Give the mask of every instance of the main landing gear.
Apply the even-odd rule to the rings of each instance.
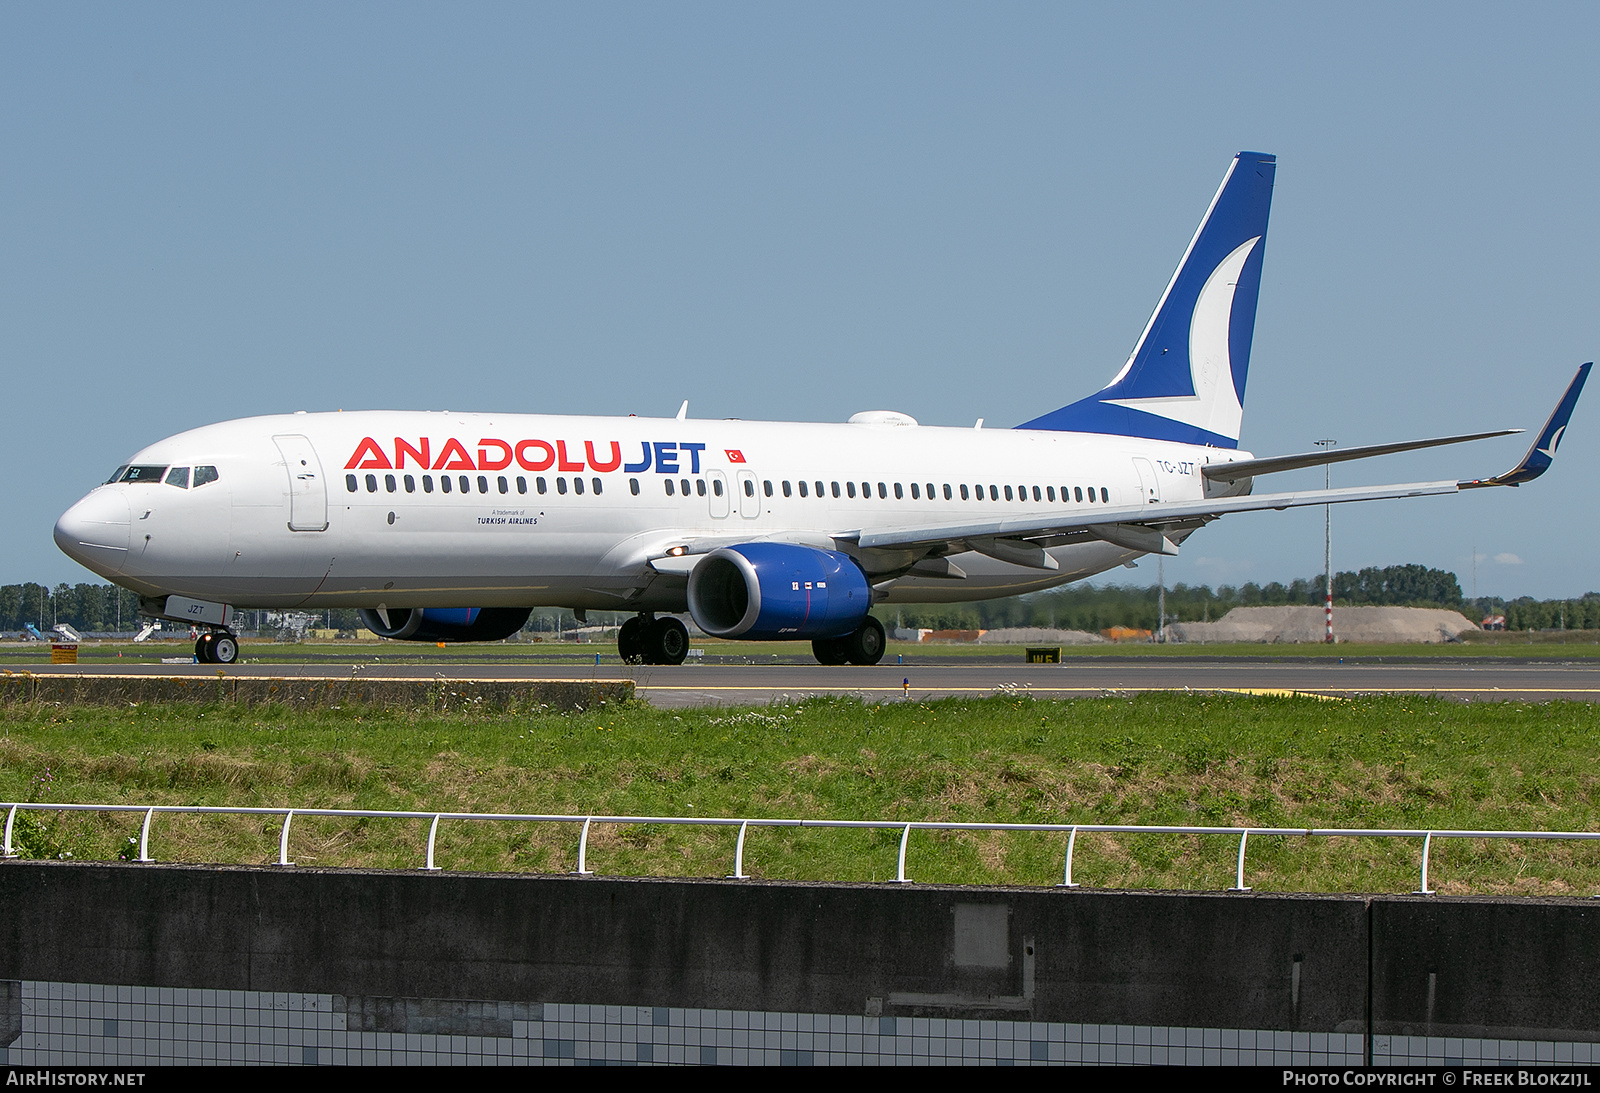
[[[813,641],[813,652],[820,664],[832,666],[850,664],[867,666],[879,663],[885,653],[886,639],[884,628],[878,620],[869,615],[863,621],[855,632],[844,637],[829,639],[818,639]]]
[[[197,640],[195,646],[195,655],[198,662],[203,663],[229,665],[237,661],[238,647],[236,635],[225,629],[205,632]]]
[[[671,616],[658,618],[649,613],[643,613],[625,621],[618,631],[618,652],[624,662],[630,664],[678,665],[687,658],[689,642],[687,631],[682,622]]]

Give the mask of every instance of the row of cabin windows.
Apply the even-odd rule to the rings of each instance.
[[[490,494],[491,488],[489,476],[458,475],[454,480],[450,475],[439,475],[437,488],[446,495],[457,489],[463,494],[472,493],[474,480],[479,494]],[[387,474],[382,477],[382,490],[393,494],[403,487],[406,493],[415,493],[418,485],[417,477],[409,474],[401,476]],[[493,480],[499,494],[511,493],[511,480],[506,476],[498,476]],[[364,476],[366,492],[371,493],[380,492],[379,476],[368,474]],[[434,475],[420,475],[422,492],[430,494],[435,490]],[[346,474],[347,492],[358,493],[362,483],[355,474]],[[571,481],[571,491],[578,496],[586,492],[585,479],[575,476]],[[543,476],[534,478],[535,493],[542,495],[548,492],[550,484]],[[516,476],[514,480],[516,493],[527,494],[529,486],[526,476]],[[566,477],[556,477],[554,483],[556,492],[562,496],[568,493],[569,485]],[[603,492],[603,480],[597,476],[589,480],[589,487],[596,496]],[[633,480],[633,493],[638,494],[637,481]]]
[[[974,485],[945,483],[941,489],[944,500],[954,500],[958,493],[961,500],[1024,501],[1031,500],[1057,502],[1057,486]],[[857,483],[798,482],[798,497],[824,496],[857,498]],[[1104,487],[1060,487],[1059,501],[1109,503],[1109,490]],[[706,479],[663,479],[666,496],[708,496]],[[383,476],[383,490],[392,494],[403,486],[405,493],[417,492],[417,476],[387,474]],[[457,488],[464,494],[472,493],[473,476],[438,476],[438,488],[447,495]],[[478,494],[491,493],[489,476],[480,475],[475,478]],[[512,482],[505,476],[497,476],[494,482],[500,494],[509,494]],[[361,485],[356,474],[346,474],[347,492],[358,493]],[[547,494],[550,485],[543,476],[534,478],[534,488],[539,495]],[[378,475],[366,474],[366,492],[379,493]],[[575,476],[570,482],[573,494],[585,494],[585,479]],[[421,475],[422,492],[434,493],[434,475]],[[569,487],[566,477],[555,477],[556,494],[566,495]],[[595,477],[589,479],[589,487],[596,496],[603,492],[603,479]],[[873,483],[861,482],[859,496],[869,500],[873,495]],[[910,483],[910,499],[922,500],[923,484]],[[724,493],[722,479],[711,479],[710,492],[719,497]],[[876,489],[877,498],[888,499],[891,485],[879,482]],[[515,476],[516,493],[528,493],[527,478]],[[891,486],[896,500],[905,500],[905,487],[897,482]],[[741,485],[746,496],[755,497],[754,482],[746,478]],[[939,493],[934,483],[926,483],[926,499],[937,500]],[[774,496],[774,482],[765,479],[762,490],[767,497]],[[783,497],[795,496],[790,481],[781,482]],[[638,478],[628,479],[632,495],[641,493]],[[200,468],[214,476],[213,468]]]
[[[1057,487],[979,485],[958,484],[954,488],[948,482],[941,488],[944,500],[954,500],[958,491],[961,500],[983,500],[987,494],[989,500],[1028,501],[1030,493],[1033,501],[1057,502]],[[1073,487],[1061,486],[1059,498],[1061,502],[1109,502],[1109,490],[1104,487]],[[876,486],[876,497],[887,500],[891,489],[896,500],[904,500],[906,495],[904,484],[879,482]],[[817,498],[825,497],[825,482],[817,481],[813,484],[803,480],[798,482],[798,496],[807,498],[813,485]],[[923,484],[910,483],[909,490],[911,500],[922,500]],[[858,497],[856,482],[845,482],[843,486],[843,495],[850,498]],[[860,496],[865,499],[873,497],[873,484],[863,481],[860,485]],[[925,485],[927,500],[937,500],[938,494],[934,482]],[[832,498],[841,498],[841,484],[836,481],[829,484]],[[781,485],[784,497],[792,497],[791,482],[783,481]],[[774,493],[772,481],[765,481],[764,488],[766,496],[771,497]],[[746,481],[746,492],[753,496],[751,484]]]

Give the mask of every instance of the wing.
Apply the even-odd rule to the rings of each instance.
[[[879,530],[867,528],[834,536],[864,552],[907,552],[935,562],[940,556],[968,550],[1013,563],[1049,571],[1060,567],[1047,548],[1093,538],[1147,553],[1177,554],[1177,544],[1187,533],[1222,516],[1241,512],[1452,494],[1463,489],[1523,484],[1548,470],[1593,362],[1582,365],[1524,458],[1510,470],[1492,478],[1258,494],[1079,511],[1068,517],[1053,513],[995,521]],[[1502,431],[1245,461],[1209,466],[1202,472],[1211,479],[1232,482],[1262,474],[1508,434],[1519,430]],[[917,569],[927,568],[929,576],[961,574],[935,572],[925,561]]]

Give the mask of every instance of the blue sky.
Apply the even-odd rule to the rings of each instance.
[[[1593,5],[497,5],[149,4],[0,6],[0,359],[12,398],[0,581],[90,579],[50,542],[53,518],[138,446],[194,425],[268,411],[376,407],[669,415],[688,397],[692,415],[839,421],[864,408],[898,408],[929,424],[1015,424],[1098,389],[1124,361],[1234,151],[1249,148],[1280,157],[1245,417],[1245,446],[1261,455],[1303,450],[1327,435],[1347,445],[1541,423],[1574,369],[1597,355],[1600,143],[1591,65],[1600,9]],[[1597,588],[1592,469],[1600,452],[1600,389],[1581,401],[1553,472],[1534,486],[1335,511],[1335,568],[1415,562],[1452,569],[1482,594],[1568,596]],[[1192,538],[1166,575],[1195,583],[1285,580],[1321,571],[1321,510],[1232,516]],[[1334,469],[1335,485],[1492,474],[1516,461],[1523,445],[1510,439]],[[1320,485],[1317,470],[1272,485]],[[1116,579],[1154,581],[1152,562]]]

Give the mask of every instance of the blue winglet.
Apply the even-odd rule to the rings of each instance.
[[[1536,479],[1550,467],[1593,363],[1589,362],[1582,365],[1523,459],[1509,471],[1489,479],[1459,482],[1460,489],[1492,486],[1515,486]]]
[[[1095,394],[1027,422],[1017,428],[1102,433],[1237,449],[1276,163],[1274,155],[1241,151],[1235,158],[1128,361],[1107,386]]]

